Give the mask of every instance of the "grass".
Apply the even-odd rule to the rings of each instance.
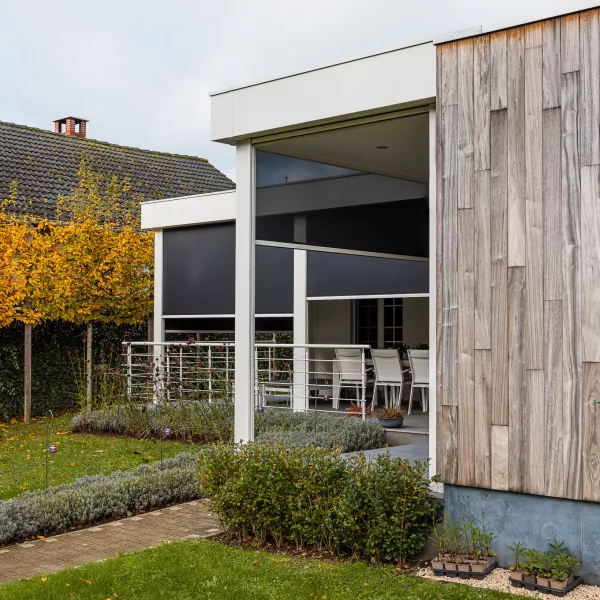
[[[141,464],[159,461],[159,444],[151,440],[142,440],[104,435],[82,434],[73,434],[70,430],[71,415],[55,417],[55,433],[49,436],[50,442],[57,444],[58,452],[49,457],[49,485],[56,485],[73,481],[85,475],[106,474],[116,470],[132,470]],[[0,499],[7,499],[29,490],[43,489],[45,485],[45,418],[35,420],[28,426],[17,420],[0,424]],[[163,444],[163,458],[172,457],[185,450],[194,451],[200,447],[197,445],[165,440]]]
[[[151,549],[47,576],[0,586],[0,600],[30,600],[34,599],[55,600],[69,598],[84,600],[126,600],[191,599],[232,600],[284,600],[289,599],[320,600],[500,600],[514,597],[503,593],[438,582],[407,576],[395,576],[392,567],[373,568],[363,563],[325,561],[292,557],[230,547],[208,540],[199,540],[167,544]]]

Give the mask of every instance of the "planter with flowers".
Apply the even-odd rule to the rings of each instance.
[[[386,408],[388,407],[380,409],[377,413],[377,417],[379,422],[383,427],[388,428],[399,428],[403,426],[403,417],[405,413],[405,410],[401,408]]]

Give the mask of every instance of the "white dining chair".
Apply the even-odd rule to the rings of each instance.
[[[372,349],[371,354],[375,371],[375,378],[373,394],[373,409],[377,406],[377,401],[378,387],[384,387],[385,406],[400,407],[402,398],[403,387],[410,382],[404,380],[404,373],[402,368],[398,350],[394,349]]]
[[[428,407],[429,383],[429,350],[413,350],[409,349],[407,352],[409,360],[412,377],[411,386],[408,409],[408,415],[411,414],[414,392],[415,388],[420,388],[422,411],[427,413]]]
[[[356,401],[360,402],[362,399],[360,392],[361,387],[364,385],[364,367],[361,350],[353,348],[339,349],[335,349],[336,362],[336,373],[334,373],[333,408],[339,408],[340,393],[342,388],[354,388],[356,392]]]

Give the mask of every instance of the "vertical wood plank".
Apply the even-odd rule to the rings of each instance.
[[[458,47],[456,43],[451,43],[442,45],[439,50],[441,54],[441,107],[457,104],[458,100]]]
[[[569,72],[562,75],[561,98],[562,143],[562,226],[563,264],[563,413],[565,421],[564,433],[565,493],[566,497],[580,500],[582,493],[582,395],[581,382],[582,350],[581,337],[582,305],[581,292],[582,288],[581,273],[581,210],[578,129],[578,102],[579,72]]]
[[[587,362],[600,362],[600,165],[581,167],[581,243],[582,265],[582,340],[583,348],[582,361]]]
[[[507,343],[507,110],[491,112],[491,130],[490,219],[490,235],[492,260],[491,269],[491,289],[492,311],[491,316],[492,348],[492,363],[494,367],[492,374],[492,424],[497,425],[508,425],[508,366]]]
[[[580,151],[580,165],[591,165],[600,164],[600,37],[598,11],[594,10],[581,13],[580,18]]]
[[[561,23],[560,19],[551,19],[543,22],[543,109],[560,107],[561,70],[561,54],[560,39]]]
[[[475,485],[475,416],[474,345],[474,315],[475,309],[474,258],[474,209],[458,210],[458,400],[458,423],[460,432],[459,443],[459,459],[458,482],[462,485]]]
[[[561,17],[561,63],[562,73],[566,73],[578,71],[580,67],[580,51],[579,47],[580,23],[580,15],[577,13]]]
[[[563,385],[562,308],[562,300],[553,300],[545,302],[544,316],[545,320],[545,363],[544,367],[545,381],[544,397],[545,398],[545,495],[562,497],[564,493],[563,430],[563,406],[562,401]]]
[[[583,499],[589,501],[600,502],[600,363],[584,363],[583,369],[584,430],[583,435]]]
[[[444,363],[443,378],[444,395],[443,404],[456,406],[458,402],[457,383],[457,312],[458,302],[457,279],[457,163],[457,105],[443,107],[442,114],[444,201],[443,226],[443,356]]]
[[[458,482],[458,455],[459,439],[458,416],[458,406],[442,405],[442,451],[445,455],[444,464],[444,469],[442,472],[442,479],[444,483],[454,484]]]
[[[475,349],[491,349],[491,250],[490,227],[490,171],[475,171],[475,184],[474,188],[475,206],[474,211],[475,247],[475,337],[474,345]]]
[[[562,246],[561,242],[562,234],[561,185],[561,119],[560,108],[543,110],[542,124],[543,134],[542,164],[544,227],[544,300],[562,300]]]
[[[442,422],[443,380],[443,226],[444,204],[442,126],[442,109],[436,109],[436,232],[436,376],[436,421],[437,425],[436,438],[436,462],[438,474],[443,473],[444,467],[445,455],[442,451]],[[438,106],[442,106],[439,100],[441,93],[441,52],[438,48],[436,55],[437,72],[436,83],[436,92],[438,100]]]
[[[508,490],[508,472],[509,468],[508,463],[509,437],[507,426],[499,426],[493,425],[491,429],[491,488],[497,490]]]
[[[473,125],[473,39],[469,38],[458,43],[458,95],[457,126],[458,144],[457,169],[458,203],[458,209],[473,208],[473,172],[474,168]]]
[[[508,31],[508,194],[508,266],[526,266],[526,240],[525,191],[525,105],[524,28],[515,28]]]
[[[526,272],[524,267],[510,267],[508,271],[508,355],[509,419],[508,424],[509,440],[508,463],[509,469],[508,486],[511,491],[519,492],[523,491],[527,473],[528,457],[528,449],[526,433],[526,427],[529,417],[529,410],[526,386],[525,341],[526,283]]]
[[[528,444],[528,463],[527,480],[525,489],[527,493],[543,495],[545,485],[545,430],[546,426],[544,404],[544,370],[528,370],[527,375],[527,389],[528,407],[526,436]]]
[[[525,162],[526,196],[525,204],[526,214],[526,277],[527,281],[526,352],[527,369],[543,369],[544,361],[543,345],[544,327],[543,317],[544,301],[544,218],[542,184],[542,47],[534,47],[526,50],[525,65]]]
[[[491,484],[491,376],[492,369],[491,350],[475,350],[475,409],[474,413],[475,429],[475,483],[477,487],[489,488]]]
[[[490,169],[490,75],[489,36],[480,36],[474,39],[474,85],[473,115],[474,139],[474,167],[476,171]]]
[[[490,106],[492,111],[508,108],[507,78],[507,32],[504,30],[490,34]]]
[[[541,47],[543,43],[543,30],[541,22],[537,22],[525,26],[525,49],[530,48]]]

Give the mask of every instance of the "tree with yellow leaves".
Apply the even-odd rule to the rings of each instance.
[[[72,194],[59,198],[55,220],[34,223],[3,213],[0,222],[0,282],[7,282],[7,287],[0,292],[0,327],[16,320],[25,323],[25,422],[30,419],[30,363],[26,358],[31,356],[31,326],[46,320],[63,320],[87,325],[86,361],[87,365],[87,402],[90,409],[92,404],[92,338],[94,322],[141,323],[152,311],[153,235],[139,230],[140,197],[133,194],[128,180],[119,181],[115,176],[109,179],[95,172],[82,161],[79,172],[80,184]]]

